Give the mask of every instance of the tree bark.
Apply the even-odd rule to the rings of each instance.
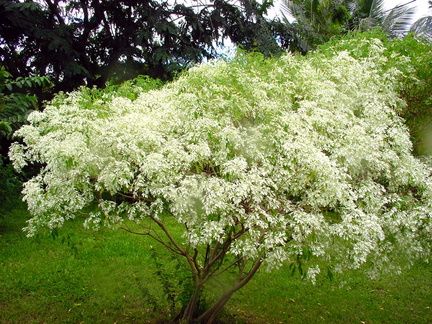
[[[195,287],[194,293],[193,293],[185,310],[182,317],[182,322],[189,324],[193,323],[196,313],[199,300],[201,292],[202,284],[198,283]]]
[[[212,324],[216,319],[216,317],[226,304],[234,293],[241,288],[246,285],[255,274],[261,265],[263,260],[259,259],[253,266],[246,276],[240,278],[234,286],[223,294],[219,299],[219,300],[214,303],[212,307],[211,307],[204,313],[198,317],[197,322],[201,323]]]

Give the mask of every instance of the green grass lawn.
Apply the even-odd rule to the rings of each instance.
[[[162,323],[174,313],[166,293],[167,283],[178,275],[167,254],[147,237],[132,235],[120,230],[103,230],[96,232],[84,230],[80,221],[69,222],[54,237],[47,232],[33,238],[26,238],[21,229],[29,216],[23,204],[16,204],[14,208],[0,215],[0,323]],[[358,271],[332,281],[322,277],[313,285],[289,274],[288,267],[269,273],[263,270],[245,287],[232,298],[221,317],[222,323],[432,323],[432,265],[419,263],[401,276],[384,277],[377,281],[371,281]],[[162,267],[168,271],[168,279],[162,283],[156,272]],[[157,262],[151,245],[163,256]]]

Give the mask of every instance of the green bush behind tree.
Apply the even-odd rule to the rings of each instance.
[[[401,72],[400,77],[401,83],[397,91],[400,97],[406,102],[405,106],[398,108],[397,113],[404,119],[406,124],[410,131],[411,137],[414,147],[414,151],[416,155],[432,155],[432,131],[431,127],[432,121],[432,43],[419,40],[413,33],[409,33],[402,38],[391,38],[379,28],[375,28],[369,31],[361,33],[350,33],[345,36],[336,37],[324,44],[318,47],[318,53],[331,57],[342,51],[348,51],[350,55],[356,58],[364,58],[373,55],[374,48],[367,45],[367,40],[374,39],[379,39],[386,48],[384,52],[385,59],[375,63],[381,66],[382,71],[387,71],[391,69],[396,69]],[[396,58],[404,56],[405,60],[399,60]]]
[[[52,82],[46,77],[38,76],[13,78],[11,74],[3,67],[0,67],[0,185],[0,208],[5,208],[19,196],[22,178],[15,173],[7,158],[7,152],[12,139],[13,132],[25,124],[29,113],[40,108],[41,106],[36,93],[40,92],[52,86]]]
[[[2,66],[0,69],[0,136],[3,137],[10,138],[11,134],[25,122],[28,115],[31,111],[38,109],[39,103],[36,94],[32,93],[32,90],[36,88],[45,88],[53,85],[48,77],[38,76],[13,78],[11,74]]]

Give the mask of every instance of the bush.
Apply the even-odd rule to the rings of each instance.
[[[405,101],[406,105],[398,107],[397,113],[403,118],[410,130],[411,138],[414,145],[414,153],[418,155],[432,155],[432,94],[431,90],[432,78],[432,43],[419,41],[414,34],[409,34],[402,38],[394,38],[390,39],[379,29],[375,29],[368,32],[350,34],[346,37],[336,38],[320,47],[318,52],[328,57],[337,54],[341,51],[348,51],[352,57],[359,58],[373,57],[376,50],[382,50],[381,43],[384,47],[383,56],[375,61],[383,72],[393,69],[400,71],[399,82],[396,90],[400,98]],[[379,42],[374,46],[370,46],[371,39]]]
[[[15,172],[11,164],[4,164],[3,157],[0,156],[0,197],[2,197],[0,200],[0,214],[16,205],[18,201],[20,201],[21,194],[22,184],[18,176]]]
[[[0,139],[3,137],[9,137],[14,130],[18,129],[21,125],[25,123],[27,117],[30,112],[38,108],[38,100],[36,96],[29,91],[33,88],[41,87],[48,87],[53,86],[49,79],[50,78],[37,76],[31,77],[13,79],[11,74],[2,67],[0,69]]]

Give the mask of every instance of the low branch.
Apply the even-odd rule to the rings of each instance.
[[[250,229],[243,227],[243,224],[242,227],[240,231],[236,233],[235,233],[233,237],[228,237],[226,241],[224,243],[221,251],[211,259],[209,261],[208,266],[209,268],[219,259],[224,255],[225,255],[227,251],[230,244],[234,241],[241,237],[244,233],[245,233]],[[217,251],[216,249],[217,243],[212,254],[213,256]]]
[[[227,266],[222,270],[216,273],[216,272],[219,268],[220,267],[216,268],[213,272],[210,273],[211,278],[216,277],[220,275],[238,263],[245,258],[243,257],[239,257],[233,262]]]
[[[170,251],[174,253],[180,255],[184,255],[180,253],[178,253],[180,252],[174,249],[161,239],[154,235],[149,232],[144,233],[142,232],[137,232],[125,227],[120,227],[120,229],[124,230],[127,232],[137,235],[148,236],[150,237],[161,244]]]
[[[153,216],[149,216],[159,227],[164,233],[169,240],[174,246],[176,248],[180,255],[183,255],[186,259],[190,267],[193,274],[196,275],[198,274],[200,270],[199,268],[191,257],[186,250],[181,247],[174,239],[165,226],[162,222]]]

